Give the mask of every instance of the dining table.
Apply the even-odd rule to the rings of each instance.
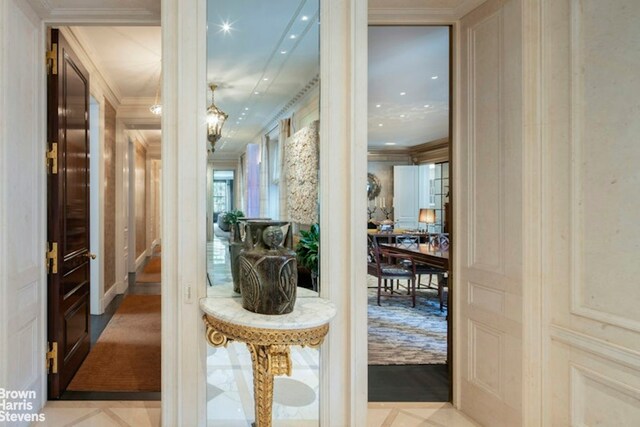
[[[449,254],[448,247],[446,248],[428,243],[415,243],[411,244],[399,243],[384,243],[380,242],[379,245],[382,250],[396,254],[406,255],[412,258],[414,262],[429,265],[447,271],[449,270]]]

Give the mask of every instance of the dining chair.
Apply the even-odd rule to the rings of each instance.
[[[390,297],[411,297],[412,301],[412,307],[416,306],[416,267],[412,258],[403,255],[390,253],[381,249],[374,236],[368,236],[369,256],[369,266],[368,270],[369,274],[376,276],[378,280],[377,285],[377,303],[380,307],[381,296]],[[399,293],[400,280],[407,280],[407,294]],[[394,281],[397,281],[398,289],[394,289]]]

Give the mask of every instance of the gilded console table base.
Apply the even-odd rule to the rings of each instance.
[[[226,346],[229,341],[245,342],[251,354],[254,378],[255,419],[257,427],[272,427],[273,379],[275,375],[291,375],[292,366],[290,354],[290,346],[295,345],[315,347],[321,345],[328,331],[328,324],[306,329],[266,329],[243,326],[225,322],[208,315],[204,315],[203,320],[206,326],[206,334],[207,342],[215,347]]]

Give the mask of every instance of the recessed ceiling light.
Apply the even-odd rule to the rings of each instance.
[[[394,142],[386,142],[385,145],[390,146],[396,145],[396,143]]]
[[[381,104],[376,104],[376,108],[380,108],[381,106]]]
[[[428,108],[431,106],[429,104],[425,104],[424,107],[424,108]]]
[[[405,114],[401,114],[400,117],[403,118],[405,117]]]
[[[280,53],[284,55],[285,54],[288,52],[285,50],[281,50]]]
[[[226,34],[230,33],[230,32],[232,29],[232,27],[230,23],[226,21],[219,26],[221,28],[220,32],[221,31]]]
[[[247,111],[250,109],[247,107],[244,108],[246,112]]]
[[[308,16],[304,15],[306,16],[302,16],[301,20],[304,21],[308,21],[309,17],[308,19]]]
[[[384,125],[381,123],[379,123],[378,126],[381,127]]]
[[[400,92],[401,97],[402,96],[405,96],[406,94],[406,92]]]
[[[433,76],[430,78],[434,80],[439,78],[438,77],[437,75],[436,75],[434,76]]]
[[[259,91],[255,91],[254,93],[255,95],[259,95],[261,93]]]
[[[293,34],[288,38],[292,39],[296,39],[297,36],[294,34]]]
[[[266,77],[262,79],[264,80],[262,81],[268,81],[268,78]]]
[[[242,112],[241,115],[243,116],[247,113],[244,112]]]

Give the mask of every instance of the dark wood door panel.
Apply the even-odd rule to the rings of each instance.
[[[50,72],[48,79],[48,135],[50,144],[54,142],[58,143],[58,174],[49,174],[48,227],[49,242],[58,242],[58,272],[49,274],[48,289],[48,331],[49,341],[57,343],[58,351],[57,363],[59,372],[49,374],[49,398],[58,398],[66,388],[90,350],[89,310],[90,294],[90,262],[87,256],[90,247],[89,222],[89,75],[58,30],[51,30],[51,43],[57,45],[57,72]]]

